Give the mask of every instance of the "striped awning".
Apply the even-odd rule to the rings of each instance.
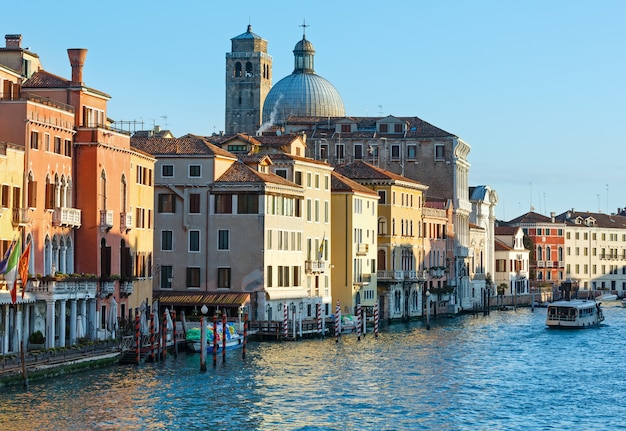
[[[24,293],[24,297],[23,299],[21,293],[22,292],[18,291],[17,296],[17,304],[32,303],[36,301],[34,296],[32,293],[26,292]],[[12,304],[12,301],[10,291],[6,290],[0,290],[0,305]]]
[[[162,293],[160,294],[155,294],[153,298],[159,300],[160,305],[165,306],[200,306],[204,305],[211,306],[218,306],[225,307],[240,306],[249,301],[249,293],[209,293],[187,294],[176,294]]]

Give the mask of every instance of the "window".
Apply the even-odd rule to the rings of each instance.
[[[363,148],[362,144],[355,144],[354,147],[354,159],[357,160],[363,159]]]
[[[435,152],[435,159],[436,161],[440,161],[444,160],[445,156],[445,149],[444,145],[440,144],[436,144],[434,148]]]
[[[59,136],[55,136],[54,139],[54,152],[57,154],[61,154],[61,139]]]
[[[200,213],[200,194],[196,193],[190,193],[189,196],[189,213],[196,214]]]
[[[387,191],[381,190],[378,191],[379,199],[379,204],[386,204],[386,192]]]
[[[351,132],[351,124],[342,124],[340,129],[342,133],[347,133]]]
[[[36,131],[31,131],[31,137],[30,144],[30,148],[34,149],[38,149],[39,147],[39,133]]]
[[[172,266],[161,265],[161,273],[160,288],[163,289],[172,289],[173,274],[172,270]]]
[[[229,230],[218,230],[218,250],[228,250],[229,248]]]
[[[163,193],[158,195],[158,209],[159,213],[175,213],[175,197],[173,193]]]
[[[199,252],[200,250],[200,231],[198,230],[190,230],[189,233],[189,244],[188,248],[189,252]]]
[[[277,169],[275,170],[275,174],[283,178],[287,179],[287,173],[288,175],[287,169],[286,169],[280,168],[282,169]]]
[[[200,287],[200,268],[196,267],[187,267],[186,276],[186,283],[187,287],[192,287],[196,288]]]
[[[173,232],[169,230],[165,230],[161,232],[161,250],[164,251],[171,251],[173,248]]]
[[[415,159],[416,157],[416,145],[407,145],[407,158],[410,159]]]
[[[68,139],[65,139],[64,144],[64,155],[68,157],[71,157],[72,155],[72,141]]]
[[[216,195],[215,200],[215,214],[232,214],[232,195]]]
[[[230,279],[231,277],[231,269],[229,268],[218,268],[218,283],[217,287],[220,288],[224,289],[228,289],[232,286],[230,285],[231,281]]]
[[[320,175],[317,173],[316,173],[314,178],[315,180],[315,189],[320,189]]]
[[[258,214],[258,196],[255,194],[244,193],[246,194],[238,194],[237,205],[237,214]]]
[[[400,145],[394,144],[392,145],[391,146],[391,159],[394,160],[399,160],[400,158]]]
[[[302,172],[300,171],[295,171],[294,176],[294,182],[299,185],[302,185]]]
[[[49,152],[50,150],[50,135],[48,134],[44,134],[44,150]]]
[[[199,165],[190,165],[189,168],[189,177],[200,177],[201,175],[201,166]]]
[[[345,157],[345,149],[344,144],[336,144],[335,149],[336,153],[336,157],[338,161],[342,161]]]
[[[163,165],[162,168],[162,177],[173,177],[174,175],[174,169],[173,165]]]
[[[379,127],[379,131],[382,133],[387,133],[388,131],[388,124],[380,124]]]

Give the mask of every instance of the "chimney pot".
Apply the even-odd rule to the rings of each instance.
[[[6,34],[5,37],[6,44],[6,48],[11,49],[21,49],[21,45],[22,35],[20,34]]]
[[[83,85],[82,73],[85,60],[87,53],[87,49],[81,48],[76,49],[69,49],[67,50],[72,70],[72,77],[71,79],[72,85]]]

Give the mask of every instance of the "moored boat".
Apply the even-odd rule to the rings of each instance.
[[[604,316],[599,302],[591,300],[567,300],[552,302],[548,307],[546,319],[546,325],[550,328],[583,328],[592,326],[596,326],[604,320]]]
[[[233,323],[226,323],[226,350],[237,348],[242,346],[243,342],[243,336],[238,333]],[[199,353],[201,350],[201,328],[191,328],[187,330],[186,336],[187,346],[189,351]],[[215,338],[212,325],[208,325],[206,331],[206,339],[207,337],[206,348],[208,353],[212,353],[214,349],[214,342]],[[223,350],[224,344],[224,336],[221,323],[217,325],[217,351]]]
[[[626,298],[623,298],[622,301],[622,307],[625,307],[626,309]]]
[[[612,294],[608,293],[607,294],[603,294],[597,297],[596,298],[597,301],[613,301],[618,299],[618,297],[616,294]]]

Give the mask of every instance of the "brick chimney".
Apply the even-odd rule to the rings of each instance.
[[[87,53],[87,49],[80,48],[76,49],[69,49],[67,50],[72,70],[71,85],[83,85],[82,72],[85,60]]]
[[[5,34],[6,48],[9,49],[21,49],[22,34],[8,34],[6,36]]]

